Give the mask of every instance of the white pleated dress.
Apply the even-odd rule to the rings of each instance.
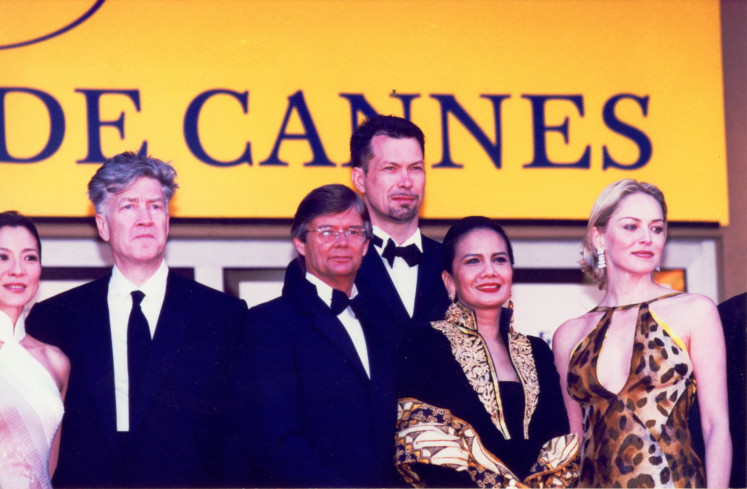
[[[19,318],[14,328],[9,316],[0,310],[0,339],[3,343],[0,347],[0,488],[51,488],[48,463],[51,445],[61,422],[64,410],[59,390],[51,374],[28,352],[18,343],[26,336],[24,317]]]

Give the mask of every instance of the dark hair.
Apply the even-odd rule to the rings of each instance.
[[[299,205],[294,217],[291,229],[291,237],[304,241],[310,224],[318,216],[343,213],[354,207],[364,222],[364,227],[367,237],[372,236],[372,227],[366,206],[362,199],[352,189],[340,184],[329,184],[314,189],[305,196]]]
[[[594,203],[587,226],[587,230],[583,242],[581,269],[602,289],[606,287],[607,278],[606,273],[606,268],[598,269],[598,254],[593,244],[593,229],[596,228],[600,231],[604,231],[612,215],[626,197],[638,193],[650,196],[660,205],[665,225],[667,221],[667,205],[663,194],[659,188],[652,184],[629,179],[622,179],[607,185],[602,191]]]
[[[453,262],[457,247],[462,238],[474,230],[483,229],[491,230],[496,233],[505,241],[510,262],[513,268],[514,262],[514,257],[511,242],[502,227],[493,220],[482,216],[471,216],[458,220],[447,232],[443,241],[443,267],[449,274],[453,274]]]
[[[418,141],[423,155],[425,155],[424,143],[425,145],[424,134],[418,126],[406,119],[391,115],[376,115],[362,122],[351,135],[350,144],[351,167],[361,167],[363,171],[367,172],[369,161],[373,155],[371,144],[372,140],[375,136],[382,135],[397,139],[414,138]]]
[[[98,214],[105,214],[105,205],[110,195],[118,193],[126,189],[136,180],[141,177],[147,177],[155,179],[160,183],[168,209],[168,205],[178,185],[173,181],[177,173],[172,166],[156,158],[141,156],[129,151],[110,158],[101,165],[89,182],[88,187],[88,195]]]
[[[22,227],[29,231],[36,241],[40,260],[42,251],[41,242],[37,229],[31,220],[16,211],[6,211],[1,213],[0,214],[0,228],[7,227]]]

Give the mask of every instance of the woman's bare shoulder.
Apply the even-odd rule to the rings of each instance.
[[[27,340],[27,346],[38,360],[49,370],[50,370],[61,389],[66,386],[70,371],[70,362],[67,356],[57,347],[40,341],[28,335],[24,338]]]
[[[594,325],[598,314],[592,312],[588,312],[583,315],[575,318],[570,319],[561,324],[556,330],[553,336],[553,350],[559,349],[568,350],[576,345],[585,336],[590,332]]]
[[[658,301],[651,304],[651,310],[671,328],[689,345],[689,339],[694,333],[707,334],[721,331],[721,324],[717,307],[713,300],[704,295],[693,293],[684,293],[664,300]]]
[[[695,293],[683,293],[667,299],[652,303],[650,307],[655,311],[660,310],[662,314],[682,320],[685,322],[700,321],[718,316],[718,311],[715,302],[710,298],[704,295]]]

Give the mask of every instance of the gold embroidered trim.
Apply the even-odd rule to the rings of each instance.
[[[532,353],[531,343],[525,335],[515,331],[511,328],[508,335],[509,350],[511,359],[521,381],[525,397],[525,405],[523,425],[524,429],[524,438],[529,439],[529,427],[532,416],[537,406],[540,392],[537,370]]]
[[[477,332],[476,320],[472,311],[456,301],[450,305],[444,320],[431,323],[432,327],[443,333],[450,343],[452,353],[462,369],[467,379],[491,418],[493,423],[506,440],[510,439],[510,434],[506,425],[501,404],[499,389],[492,360],[483,339]]]

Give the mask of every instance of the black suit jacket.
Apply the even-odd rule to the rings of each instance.
[[[448,296],[441,277],[443,269],[442,244],[434,240],[422,235],[423,253],[418,268],[417,286],[414,313],[411,319],[381,258],[373,245],[364,257],[355,282],[358,290],[371,307],[381,311],[394,319],[391,329],[398,342],[414,325],[443,319],[445,312],[449,305]]]
[[[745,470],[747,466],[747,429],[744,424],[747,416],[747,293],[743,293],[719,304],[718,309],[723,324],[727,354],[727,368],[729,403],[730,428],[733,450],[732,468],[730,480],[730,487],[747,487],[747,475]]]
[[[107,297],[110,275],[66,292],[35,305],[27,320],[28,332],[41,340],[60,347],[71,361],[71,371],[62,426],[62,440],[59,463],[54,478],[55,487],[203,487],[223,484],[223,447],[228,413],[227,392],[231,387],[231,362],[238,337],[246,321],[247,308],[245,302],[169,272],[164,300],[155,333],[143,384],[143,394],[130,423],[129,443],[131,456],[124,458],[116,428],[113,359]]]
[[[747,395],[745,390],[747,386],[747,292],[731,298],[718,305],[718,309],[723,328],[726,350],[726,372],[727,376],[730,432],[732,440],[733,454],[729,487],[747,487],[747,478],[745,469],[747,464],[747,429],[745,425],[745,418],[747,414]],[[700,456],[705,460],[705,445],[701,429],[701,419],[699,407],[699,403],[696,398],[690,413],[689,425],[693,447]]]
[[[366,308],[357,309],[366,339],[371,375],[369,379],[351,340],[343,325],[318,296],[314,285],[307,281],[296,264],[290,264],[281,297],[250,309],[250,321],[242,344],[244,350],[238,376],[244,380],[243,399],[238,401],[245,409],[239,417],[241,437],[248,452],[245,459],[233,465],[240,472],[232,484],[287,487],[364,487],[391,486],[394,480],[393,441],[396,418],[396,400],[394,396],[392,345],[381,333],[380,325]]]

